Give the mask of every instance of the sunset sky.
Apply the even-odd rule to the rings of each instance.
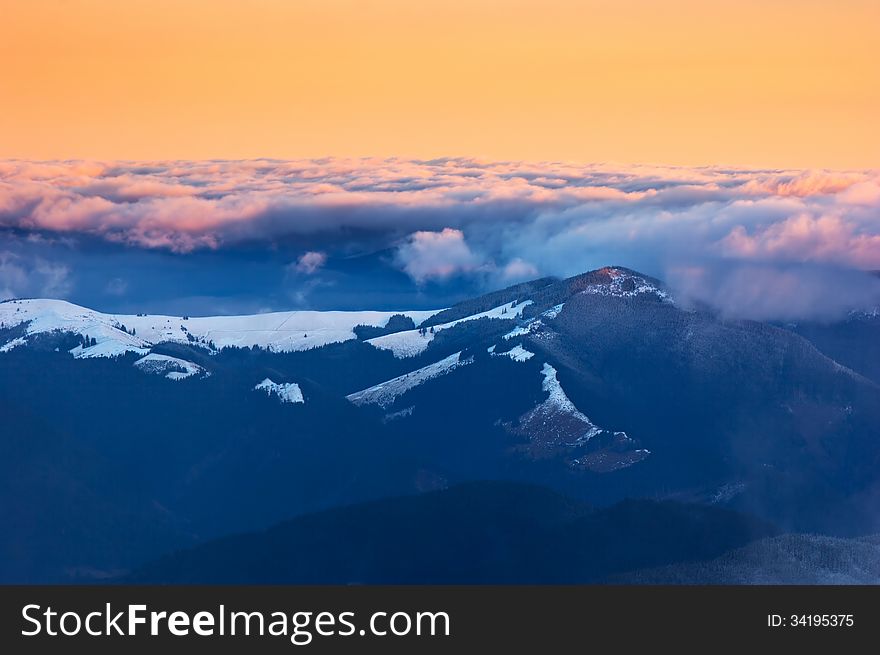
[[[0,0],[0,158],[172,159],[351,156],[470,156],[494,159],[640,162],[810,168],[859,168],[880,166],[880,4],[875,0],[577,0],[448,0],[444,2],[389,0]]]
[[[64,298],[104,310],[227,314],[282,309],[409,309],[442,307],[489,290],[545,275],[568,276],[607,265],[624,265],[664,279],[683,297],[713,304],[731,316],[781,320],[838,317],[855,308],[880,307],[880,215],[880,4],[877,0],[372,0],[0,0],[0,299],[29,296]]]

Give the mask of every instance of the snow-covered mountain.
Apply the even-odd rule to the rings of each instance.
[[[0,328],[8,329],[23,326],[21,333],[0,343],[0,350],[7,350],[25,344],[30,337],[54,333],[70,333],[89,340],[71,351],[76,358],[117,356],[127,352],[145,354],[157,343],[170,342],[199,344],[212,349],[255,346],[275,352],[299,351],[357,338],[353,328],[359,325],[384,327],[394,315],[401,314],[411,319],[417,325],[434,315],[438,311],[294,311],[234,316],[195,317],[146,314],[128,315],[103,313],[61,300],[41,299],[24,299],[0,302]]]
[[[393,495],[426,491],[473,480],[501,479],[545,485],[598,506],[628,498],[671,498],[745,510],[790,530],[845,531],[875,521],[880,444],[880,318],[861,317],[829,326],[785,326],[725,320],[706,310],[679,305],[660,281],[614,266],[564,279],[544,278],[494,291],[436,312],[286,312],[251,316],[201,317],[106,314],[56,300],[17,300],[0,303],[0,480],[0,508],[13,508],[4,525],[22,525],[17,507],[31,516],[53,515],[43,531],[0,538],[0,579],[62,579],[70,569],[115,570],[203,538],[261,528],[297,514]],[[138,534],[139,552],[131,550],[127,534]]]
[[[547,303],[547,299],[561,294],[563,300],[575,292],[620,297],[652,296],[670,302],[670,296],[656,281],[623,268],[609,267],[565,281],[556,281],[530,298],[515,293],[511,299],[490,293],[487,297],[500,300],[489,308],[466,302],[448,310],[406,311],[292,311],[247,315],[196,317],[154,314],[129,315],[104,313],[57,299],[16,299],[0,302],[0,353],[16,348],[41,335],[72,334],[81,339],[70,351],[76,358],[113,357],[129,352],[146,355],[154,345],[167,342],[199,345],[214,350],[229,346],[244,348],[255,346],[273,352],[294,352],[357,339],[355,328],[361,326],[384,328],[394,316],[410,319],[414,327],[366,339],[375,348],[389,350],[398,358],[410,358],[424,353],[438,333],[471,321],[494,319],[516,322],[520,319],[528,319],[508,334],[508,338],[538,331],[544,319],[554,319],[565,303]],[[527,316],[534,307],[540,310]]]

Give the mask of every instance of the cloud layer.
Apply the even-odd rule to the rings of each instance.
[[[757,276],[780,272],[803,281],[821,270],[880,269],[880,174],[876,171],[790,171],[478,161],[474,160],[327,159],[298,161],[118,162],[0,162],[0,230],[47,239],[89,237],[144,250],[186,253],[234,250],[246,247],[291,248],[294,270],[314,277],[337,255],[393,248],[392,262],[419,284],[462,276],[483,276],[491,286],[542,275],[570,275],[607,264],[626,265],[671,279],[696,297],[716,297],[731,279],[758,289]],[[753,302],[740,299],[726,308],[737,315],[765,315]],[[28,286],[60,284],[61,274],[44,268]],[[22,266],[7,254],[1,275],[13,282]],[[701,282],[680,273],[702,269]],[[866,301],[860,294],[846,304]],[[828,304],[815,297],[806,304]]]

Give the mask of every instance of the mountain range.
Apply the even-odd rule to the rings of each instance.
[[[857,313],[835,323],[778,324],[728,320],[708,308],[680,302],[660,281],[622,267],[608,267],[566,279],[543,278],[490,293],[434,312],[290,312],[228,317],[105,314],[58,300],[18,299],[0,303],[0,523],[0,581],[48,582],[138,579],[153,581],[273,581],[338,582],[598,581],[631,572],[711,560],[779,533],[817,533],[842,541],[880,531],[880,314]],[[407,544],[390,560],[385,548],[390,543]],[[562,551],[571,568],[545,560]],[[615,549],[630,553],[615,561]]]

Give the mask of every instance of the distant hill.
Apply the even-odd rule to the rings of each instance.
[[[123,582],[171,584],[414,584],[563,583],[598,582],[615,573],[654,564],[705,559],[774,532],[770,526],[730,511],[667,502],[627,501],[601,511],[539,487],[497,482],[465,484],[436,492],[357,505],[304,516],[257,533],[227,537],[161,559],[124,578]]]
[[[880,537],[869,537],[858,539],[845,539],[814,535],[793,535],[789,534],[761,540],[708,561],[685,563],[630,573],[616,578],[617,582],[647,584],[761,584],[784,585],[821,585],[880,584]]]

